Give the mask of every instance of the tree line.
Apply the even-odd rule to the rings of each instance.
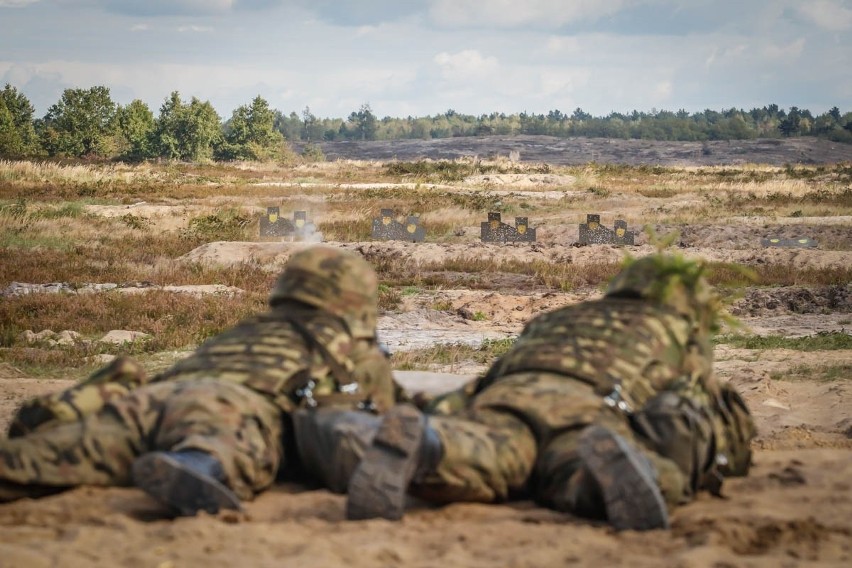
[[[8,83],[0,93],[0,158],[83,157],[137,161],[160,158],[187,161],[226,160],[280,160],[291,154],[290,142],[306,142],[308,151],[316,153],[315,143],[324,141],[418,139],[517,134],[692,141],[746,139],[771,137],[816,136],[852,144],[852,112],[843,113],[836,107],[816,116],[806,109],[780,109],[776,103],[747,111],[736,109],[690,113],[684,110],[617,113],[596,117],[577,108],[570,115],[554,109],[546,114],[498,113],[467,115],[450,110],[434,116],[378,119],[367,102],[345,118],[317,118],[307,106],[301,113],[282,114],[260,96],[234,110],[230,118],[223,121],[209,101],[185,100],[175,90],[163,102],[157,115],[140,99],[123,106],[113,101],[107,86],[67,89],[42,118],[36,118],[34,108],[25,95]]]

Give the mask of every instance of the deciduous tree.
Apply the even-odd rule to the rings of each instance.
[[[275,112],[271,110],[267,101],[258,95],[253,100],[251,105],[243,105],[236,109],[226,126],[225,143],[222,150],[218,155],[227,159],[267,160],[280,157],[283,151],[284,139],[281,133],[275,127]]]
[[[36,156],[42,151],[33,124],[33,117],[34,109],[27,97],[7,83],[0,93],[0,156],[14,158],[20,158]]]
[[[111,98],[109,88],[102,86],[98,86],[88,89],[66,89],[58,102],[50,107],[42,123],[42,135],[43,145],[51,155],[82,156],[110,156],[114,150],[115,121],[117,106]]]
[[[357,112],[352,112],[349,117],[349,121],[353,126],[355,138],[362,140],[376,140],[377,120],[370,107],[369,103],[363,103]]]
[[[200,161],[209,159],[213,156],[214,148],[222,141],[221,123],[218,115],[210,103],[193,97],[188,104],[183,102],[178,92],[174,90],[160,108],[160,114],[156,122],[155,139],[159,155],[166,158],[190,161]]]
[[[154,153],[153,149],[154,143],[153,136],[156,126],[153,113],[143,101],[136,99],[126,106],[119,108],[117,114],[118,131],[121,145],[120,156],[125,159],[137,161],[152,157]]]

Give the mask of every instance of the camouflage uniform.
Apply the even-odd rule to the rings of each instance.
[[[600,519],[606,515],[598,487],[590,482],[580,450],[581,438],[592,424],[607,429],[639,453],[639,460],[647,463],[668,506],[686,502],[701,488],[718,490],[720,475],[745,475],[750,461],[749,441],[754,435],[753,423],[743,402],[729,386],[718,383],[713,376],[711,336],[719,306],[696,265],[672,257],[656,256],[637,261],[614,280],[604,298],[559,309],[530,320],[512,349],[493,364],[485,376],[472,385],[433,401],[427,430],[439,440],[442,452],[436,463],[418,466],[409,489],[414,495],[436,502],[472,501],[498,502],[523,493],[554,509]],[[369,497],[358,497],[350,488],[350,501],[368,512],[356,511],[355,518],[371,516]]]
[[[290,416],[297,409],[329,406],[364,409],[379,412],[393,404],[399,390],[393,380],[390,365],[376,343],[377,277],[368,264],[355,254],[327,247],[314,247],[294,255],[271,294],[269,311],[251,318],[203,344],[191,356],[149,380],[134,363],[122,358],[73,389],[24,404],[13,422],[9,439],[0,441],[0,499],[10,499],[78,485],[130,485],[132,463],[146,452],[199,451],[214,457],[221,467],[221,481],[243,500],[272,485],[284,459],[294,455]]]

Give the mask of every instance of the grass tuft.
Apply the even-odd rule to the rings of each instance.
[[[796,366],[784,372],[774,372],[770,373],[770,378],[774,380],[785,381],[807,380],[811,381],[828,382],[847,380],[852,376],[852,364],[847,363],[837,365],[817,366],[808,366],[804,365]]]
[[[486,339],[477,347],[464,344],[442,344],[423,349],[394,353],[391,360],[395,369],[405,370],[429,369],[437,365],[454,365],[471,362],[488,365],[507,352],[515,342],[515,337],[495,340]]]
[[[716,336],[716,343],[728,344],[738,348],[759,350],[774,349],[788,349],[802,351],[840,350],[852,349],[852,335],[844,331],[836,332],[830,332],[824,331],[810,336],[798,337],[787,337],[776,335],[763,336],[735,334]]]

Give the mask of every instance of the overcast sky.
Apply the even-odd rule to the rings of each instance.
[[[785,109],[794,105],[819,114],[834,106],[852,112],[852,0],[0,0],[0,84],[11,83],[32,101],[40,118],[66,88],[106,85],[121,105],[139,97],[156,113],[170,91],[211,101],[223,119],[258,94],[279,110],[300,112],[307,106],[319,117],[345,117],[368,102],[376,115],[398,117],[436,114],[451,109],[468,114],[571,111],[578,107],[597,116],[613,111],[750,108],[776,103]]]

